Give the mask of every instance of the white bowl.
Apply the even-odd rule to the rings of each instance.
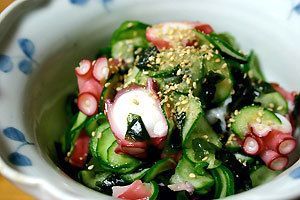
[[[267,79],[281,83],[285,88],[300,91],[299,67],[300,59],[300,2],[288,0],[187,0],[126,0],[54,0],[50,1],[32,0],[20,0],[15,2],[0,15],[0,127],[0,172],[7,178],[26,191],[40,199],[112,199],[107,196],[89,189],[66,176],[55,164],[54,143],[65,128],[62,98],[75,87],[73,68],[82,58],[93,58],[99,48],[106,45],[113,30],[122,22],[129,19],[139,20],[149,23],[164,21],[187,20],[209,22],[218,32],[229,31],[237,38],[244,50],[255,49],[259,56]],[[287,199],[300,197],[300,162],[298,161],[279,176],[269,183],[243,193],[228,198],[232,199]],[[295,152],[294,160],[299,158],[299,149]]]

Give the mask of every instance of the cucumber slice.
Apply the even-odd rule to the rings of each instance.
[[[234,177],[232,173],[228,168],[223,165],[220,165],[220,166],[210,171],[213,176],[215,181],[215,193],[214,197],[218,199],[219,198],[223,198],[227,196],[233,195],[235,191],[234,186]]]
[[[227,149],[232,152],[237,152],[241,149],[241,145],[240,144],[235,136],[235,134],[231,134],[228,138],[225,144],[226,149]]]
[[[153,181],[150,182],[151,185],[152,193],[150,197],[149,196],[149,200],[156,200],[158,196],[159,192],[159,187],[157,183]]]
[[[127,63],[133,63],[134,61],[134,52],[137,47],[147,47],[148,45],[147,39],[146,41],[145,38],[140,37],[136,37],[136,38],[122,40],[115,43],[112,47],[112,57],[116,59],[121,59],[125,61]]]
[[[99,124],[97,123],[100,123],[102,121],[106,121],[106,115],[105,117],[104,113],[99,113],[95,115],[87,120],[85,124],[85,129],[88,135],[91,136],[92,136],[92,132],[94,132],[97,128]]]
[[[213,186],[214,182],[213,178],[206,172],[202,175],[197,174],[195,170],[195,166],[184,156],[183,157],[179,162],[176,168],[175,173],[171,178],[170,181],[173,184],[178,183],[187,182],[193,185],[196,191],[197,190],[207,189]]]
[[[175,167],[177,163],[171,158],[167,158],[160,160],[155,163],[147,172],[143,179],[145,182],[149,182],[154,179],[157,175],[165,171],[175,168]]]
[[[237,160],[244,165],[246,165],[251,164],[255,162],[255,159],[252,157],[244,155],[240,153],[235,153],[234,155]]]
[[[109,172],[97,172],[89,170],[83,170],[78,173],[78,177],[81,182],[86,186],[92,189],[99,190],[100,188],[96,185],[98,185],[107,179],[112,174]]]
[[[273,111],[282,115],[284,115],[288,113],[288,104],[284,97],[279,93],[277,92],[271,92],[273,93],[262,94],[255,99],[255,102],[257,102],[261,103],[261,106],[265,108],[273,110]]]
[[[135,181],[136,180],[141,180],[145,175],[150,168],[145,168],[147,169],[143,169],[142,171],[129,174],[125,174],[121,175],[121,179],[122,179],[127,182],[131,183]]]
[[[79,135],[81,130],[84,126],[87,118],[87,116],[81,112],[77,112],[79,113],[77,114],[73,117],[72,122],[70,127],[64,136],[64,139],[62,143],[62,149],[64,153],[67,153],[67,151],[72,152],[76,141]]]
[[[184,148],[183,151],[185,156],[192,162],[196,164],[199,169],[200,169],[199,166],[206,167],[208,169],[212,169],[217,167],[222,163],[215,158],[215,153],[216,147],[205,140],[204,139],[196,138],[197,139],[193,139],[191,148]],[[203,166],[204,164],[205,163],[206,163],[205,166]]]
[[[209,154],[205,156],[205,157],[201,159],[197,159],[197,158],[193,149],[184,149],[184,154],[187,158],[188,159],[192,162],[196,164],[202,163],[206,163],[206,164],[205,168],[210,169],[212,169],[218,167],[221,163],[220,161],[216,159],[214,154]]]
[[[193,97],[186,97],[188,102],[188,103],[181,106],[183,107],[178,109],[181,109],[186,110],[186,116],[183,127],[182,132],[182,136],[183,146],[187,148],[191,148],[191,143],[193,139],[197,138],[201,138],[205,139],[209,142],[220,148],[221,148],[222,144],[220,141],[219,137],[214,131],[209,124],[203,113],[203,111],[201,107],[201,102],[197,99]],[[175,97],[178,98],[179,100],[179,97]]]
[[[230,33],[226,32],[222,32],[224,33],[215,34],[213,35],[218,37],[222,40],[230,45],[233,49],[237,50],[241,49],[240,48],[235,39],[234,36],[233,37]]]
[[[247,60],[247,64],[246,64],[248,69],[249,69],[248,73],[250,78],[256,78],[254,79],[265,81],[265,78],[260,67],[260,65],[259,60],[257,56],[254,52],[255,51],[251,51],[249,55]]]
[[[108,165],[109,165],[114,169],[115,169],[114,171],[118,173],[127,173],[132,171],[138,167],[141,163],[142,162],[128,155],[124,154],[119,154],[115,153],[115,149],[116,149],[118,145],[117,141],[114,141],[108,149],[107,152],[107,157]]]
[[[222,52],[227,55],[231,57],[244,62],[247,61],[247,57],[236,50],[229,44],[225,41],[221,39],[221,38],[214,34],[209,34],[211,35],[205,35],[205,36],[207,39],[209,41],[217,48]]]
[[[100,137],[103,133],[104,131],[110,127],[110,124],[107,122],[105,122],[99,126],[95,131],[95,135],[92,135],[91,140],[90,138],[89,150],[92,156],[93,157],[97,157],[98,153],[97,154],[97,149],[98,141]]]
[[[249,132],[249,126],[253,123],[261,123],[267,125],[273,125],[275,124],[280,125],[281,123],[280,119],[272,112],[268,110],[258,106],[247,106],[243,108],[242,108],[237,115],[233,116],[232,120],[230,121],[233,121],[230,126],[231,126],[231,131],[237,135],[242,139],[244,139],[245,135]]]
[[[120,74],[114,74],[108,81],[106,85],[108,84],[108,86],[104,87],[102,92],[99,104],[99,107],[100,111],[104,111],[105,105],[105,101],[108,99],[113,99],[113,98],[117,92],[116,89],[117,88],[121,78]]]
[[[219,55],[218,54],[214,54],[212,58],[210,60],[204,59],[203,62],[205,69],[208,73],[211,71],[215,73],[217,73],[223,76],[225,78],[224,79],[215,85],[216,89],[214,97],[212,103],[222,103],[230,95],[233,88],[233,85],[230,72],[227,64],[223,58]],[[215,61],[217,60],[218,62]]]
[[[138,68],[136,67],[132,67],[134,68],[129,69],[128,73],[124,76],[124,87],[125,87],[131,84],[132,83],[136,82],[137,77],[143,72]]]
[[[101,164],[102,163],[108,165],[108,150],[109,148],[116,140],[110,128],[108,128],[99,135],[98,136],[97,152],[97,157],[95,158],[99,158],[96,160],[99,160]]]
[[[280,171],[274,171],[270,169],[264,165],[261,166],[257,168],[257,169],[250,173],[250,177],[252,182],[253,187],[255,187],[263,184],[268,182],[277,176],[282,172]]]
[[[112,46],[117,42],[121,40],[133,38],[139,36],[144,36],[145,38],[145,33],[146,29],[149,25],[143,23],[138,21],[126,21],[122,23],[119,28],[115,30],[113,34],[112,33],[111,46]]]

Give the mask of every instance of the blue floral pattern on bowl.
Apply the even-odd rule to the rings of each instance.
[[[291,177],[295,179],[300,179],[300,167],[296,168],[290,173],[290,175]]]
[[[84,5],[90,1],[88,0],[69,0],[70,2],[71,3],[75,5]],[[99,0],[99,1],[108,12],[109,10],[107,4],[113,0]]]
[[[17,166],[30,166],[32,165],[32,161],[27,156],[20,153],[19,152],[22,147],[26,145],[34,145],[34,143],[28,142],[25,137],[23,133],[19,130],[13,127],[8,127],[3,130],[3,134],[8,138],[11,140],[18,142],[20,142],[20,144],[17,148],[15,152],[9,154],[8,157],[9,162]]]
[[[33,69],[33,64],[37,64],[37,63],[33,58],[35,51],[35,46],[33,42],[30,39],[26,38],[21,38],[17,41],[19,47],[25,56],[25,58],[23,58],[19,61],[18,66],[19,70],[25,74],[26,75],[28,75],[32,73]],[[14,66],[13,62],[11,57],[7,55],[0,55],[0,71],[4,72],[5,73],[11,72]]]

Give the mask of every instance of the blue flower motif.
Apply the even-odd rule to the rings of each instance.
[[[300,2],[293,7],[293,11],[297,13],[298,14],[300,14]]]
[[[12,153],[8,156],[9,163],[10,162],[15,165],[18,166],[31,166],[32,164],[31,160],[26,156],[20,153],[16,152]]]
[[[11,71],[13,69],[13,65],[12,61],[10,57],[6,55],[0,55],[0,71],[7,73]]]
[[[17,147],[16,151],[8,155],[8,161],[17,166],[31,166],[32,164],[31,160],[26,156],[18,152],[23,146],[28,145],[34,145],[34,144],[27,141],[23,133],[19,130],[13,127],[8,127],[3,130],[3,134],[8,138],[14,141],[21,142],[21,144]]]
[[[300,177],[300,167],[299,167],[295,169],[290,173],[290,176],[295,179],[299,179]]]
[[[83,5],[87,3],[89,1],[87,0],[70,0],[71,3],[77,5]]]
[[[33,56],[35,52],[35,47],[32,41],[26,38],[20,38],[19,40],[18,38],[18,43],[21,49],[26,56],[30,59],[32,59]]]
[[[5,136],[12,140],[22,142],[27,142],[23,133],[19,130],[13,127],[9,127],[5,129],[4,128],[3,132]]]
[[[32,62],[30,60],[24,59],[20,61],[18,66],[20,71],[21,71],[25,74],[27,75],[31,73],[32,73]]]
[[[80,5],[80,6],[84,5],[88,2],[90,1],[88,0],[69,0],[70,3],[76,5]],[[99,0],[99,1],[108,12],[109,10],[107,4],[113,1],[111,0]]]

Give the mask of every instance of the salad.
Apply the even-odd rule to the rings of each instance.
[[[299,114],[300,96],[297,92],[288,92],[277,84],[268,82],[260,69],[258,58],[254,52],[245,53],[241,51],[233,36],[228,33],[216,33],[210,25],[198,22],[169,22],[150,25],[135,21],[125,21],[113,34],[109,46],[101,49],[95,61],[83,59],[75,69],[79,90],[68,96],[66,108],[68,127],[57,148],[57,154],[61,161],[62,168],[71,176],[88,187],[100,192],[122,199],[206,199],[221,198],[248,190],[272,179],[288,166],[289,160],[288,156],[296,149],[297,141],[293,135],[300,120]]]

